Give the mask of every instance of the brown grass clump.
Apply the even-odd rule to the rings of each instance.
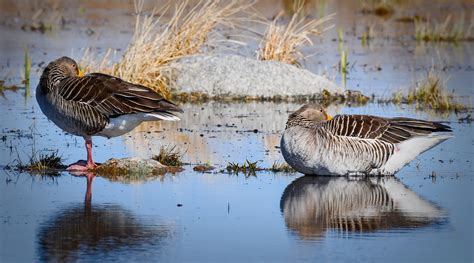
[[[393,103],[397,104],[401,103],[414,104],[419,108],[427,108],[442,112],[451,111],[462,111],[468,108],[464,105],[455,100],[453,92],[448,92],[446,85],[447,79],[432,69],[428,72],[427,76],[415,83],[414,87],[410,88],[407,95],[405,95],[400,92],[393,95],[392,100]]]
[[[171,93],[167,86],[168,81],[162,74],[166,68],[167,64],[177,59],[199,53],[209,41],[209,34],[219,25],[232,26],[234,22],[232,17],[239,12],[248,8],[251,4],[243,4],[237,0],[233,0],[224,4],[219,1],[208,1],[202,0],[192,6],[188,5],[188,1],[184,1],[176,5],[172,16],[169,21],[163,22],[162,14],[166,13],[170,7],[169,3],[160,9],[155,9],[150,15],[145,15],[140,12],[143,5],[143,1],[134,2],[137,13],[135,24],[134,34],[120,61],[112,66],[110,70],[106,72],[131,82],[144,85],[162,93],[168,99]],[[96,68],[86,63],[85,69],[91,70]],[[105,65],[105,58],[100,64]]]
[[[262,39],[257,55],[258,59],[263,60],[272,60],[295,65],[299,64],[299,60],[303,59],[304,55],[300,50],[301,47],[307,45],[312,45],[311,36],[319,35],[328,28],[322,29],[322,25],[333,17],[333,15],[329,15],[318,19],[311,19],[307,20],[302,14],[303,10],[303,6],[300,6],[292,16],[287,24],[281,24],[279,21],[283,14],[278,15],[269,25]]]
[[[362,5],[362,13],[367,14],[374,14],[378,16],[383,17],[391,16],[395,11],[395,10],[392,4],[393,1],[387,0],[363,0],[361,1]]]
[[[46,174],[57,174],[59,170],[64,170],[65,166],[62,162],[62,158],[58,154],[58,152],[52,152],[48,154],[32,151],[32,154],[29,159],[27,163],[22,162],[19,157],[17,160],[17,164],[16,167],[19,171],[26,172]]]
[[[18,86],[14,85],[5,85],[5,81],[4,80],[0,80],[0,96],[5,97],[4,91],[9,90],[15,92],[19,89]]]
[[[175,147],[177,146],[163,146],[165,147],[161,147],[159,154],[152,157],[152,159],[153,159],[159,162],[164,165],[174,167],[181,167],[183,164],[182,160],[183,154],[180,150]]]
[[[464,12],[454,17],[450,13],[443,22],[425,20],[419,19],[415,19],[415,39],[418,41],[445,41],[449,42],[466,41],[474,41],[474,17],[472,14],[471,17],[470,22],[467,22]]]

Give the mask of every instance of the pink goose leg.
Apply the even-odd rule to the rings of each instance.
[[[92,139],[89,137],[85,137],[85,145],[87,152],[87,161],[81,160],[77,162],[70,165],[66,170],[71,171],[85,171],[94,169],[98,166],[94,163],[92,156]]]
[[[97,167],[97,166],[94,162],[92,158],[92,140],[91,138],[87,138],[86,140],[85,138],[85,143],[87,151],[87,163],[86,165],[87,169],[93,169]]]

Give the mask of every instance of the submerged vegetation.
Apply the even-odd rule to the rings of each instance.
[[[161,147],[159,154],[152,157],[152,159],[157,161],[164,165],[174,167],[181,167],[183,164],[182,160],[183,156],[183,154],[175,145],[173,146],[165,146]]]
[[[456,16],[448,15],[442,22],[438,21],[422,19],[415,19],[415,39],[418,41],[445,41],[449,42],[468,41],[474,41],[474,17],[471,15],[470,23],[469,21],[468,23],[464,13],[460,13],[462,14]]]
[[[462,111],[467,109],[467,106],[461,103],[456,100],[453,93],[448,91],[446,85],[447,80],[442,74],[437,72],[432,68],[425,77],[415,82],[414,86],[410,88],[407,94],[400,92],[393,94],[392,98],[392,102],[396,104],[404,103],[409,104],[415,104],[419,108],[425,108],[443,112],[444,111]]]
[[[226,167],[226,171],[229,173],[235,174],[242,173],[246,176],[255,176],[257,171],[266,171],[275,172],[292,173],[297,172],[285,162],[282,163],[278,162],[274,162],[271,167],[267,168],[262,167],[258,166],[258,161],[252,162],[248,160],[247,160],[242,164],[231,162],[229,162]]]
[[[319,35],[326,29],[322,29],[322,25],[333,17],[333,15],[326,16],[319,19],[307,19],[303,14],[305,1],[301,1],[293,13],[287,24],[281,22],[282,18],[282,14],[278,15],[269,25],[260,44],[259,50],[257,52],[258,59],[263,60],[272,60],[294,65],[298,65],[300,60],[304,58],[304,56],[300,49],[306,45],[313,45],[311,38],[311,36]]]

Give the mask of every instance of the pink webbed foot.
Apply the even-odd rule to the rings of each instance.
[[[95,163],[91,162],[89,162],[89,163],[83,160],[80,160],[75,163],[72,164],[65,169],[68,171],[76,171],[83,172],[95,169],[97,166]]]

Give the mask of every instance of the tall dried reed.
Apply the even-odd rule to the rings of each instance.
[[[292,15],[287,24],[281,23],[282,18],[282,14],[278,15],[272,22],[270,22],[261,42],[257,55],[258,59],[263,60],[270,60],[277,61],[294,65],[298,65],[304,57],[304,55],[300,49],[306,45],[313,45],[311,38],[312,36],[319,35],[328,28],[323,28],[323,24],[330,20],[333,16],[333,14],[317,19],[308,19],[302,15],[303,11],[303,6],[300,6],[293,15]]]
[[[242,1],[234,0],[224,3],[220,1],[210,1],[202,0],[191,6],[185,1],[175,5],[171,18],[165,22],[164,15],[173,7],[169,4],[159,9],[155,9],[148,15],[142,13],[143,1],[135,1],[135,8],[137,12],[133,37],[120,60],[111,66],[109,70],[102,68],[101,70],[131,82],[138,83],[159,91],[166,97],[170,97],[170,91],[168,87],[168,81],[163,73],[169,63],[180,58],[200,53],[209,41],[210,34],[218,25],[233,26],[234,20],[234,15],[248,8],[252,3],[247,2],[243,5]],[[86,62],[84,67],[90,70],[95,68]],[[107,65],[106,61],[102,60],[101,65]]]

